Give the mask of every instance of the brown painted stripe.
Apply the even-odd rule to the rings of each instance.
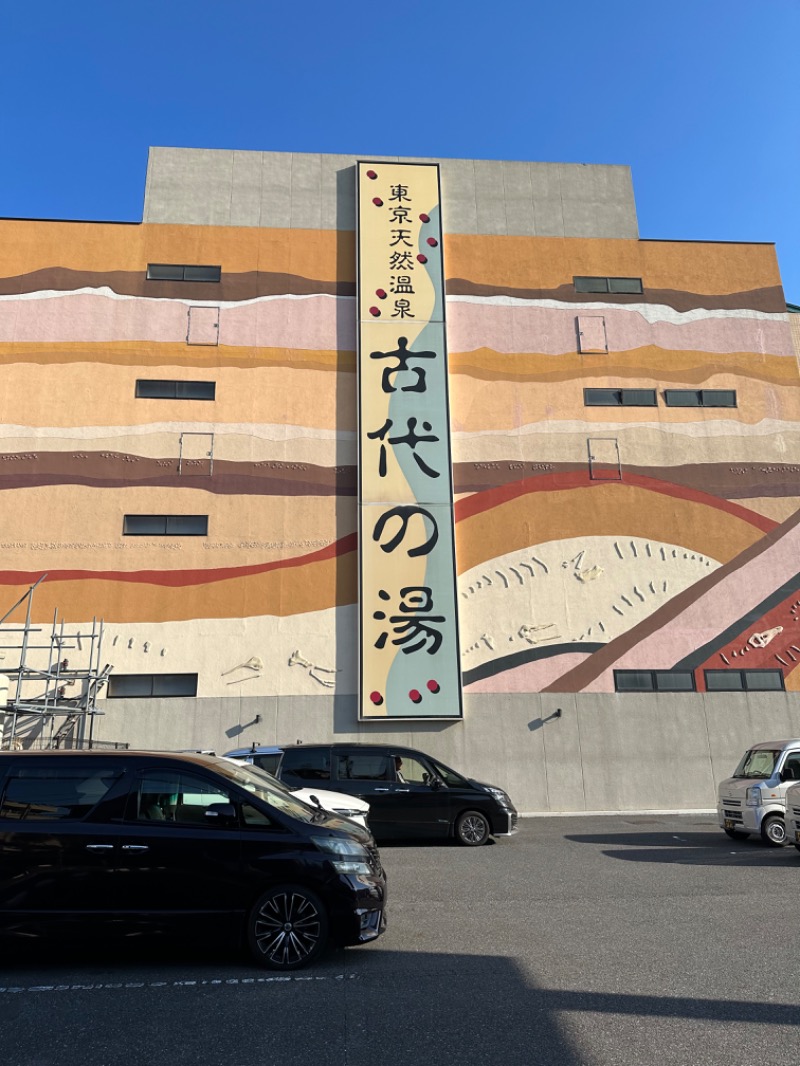
[[[68,484],[110,488],[143,486],[192,487],[223,495],[310,496],[353,496],[356,492],[356,468],[352,466],[323,467],[307,463],[215,460],[214,475],[186,481],[195,467],[184,467],[186,473],[178,474],[178,458],[152,458],[127,453],[87,451],[85,441],[83,450],[74,452],[0,453],[0,490]],[[800,464],[741,464],[711,463],[670,467],[625,466],[623,474],[647,478],[729,500],[746,500],[751,497],[800,498]],[[453,464],[455,494],[478,493],[519,482],[531,477],[547,476],[554,488],[572,488],[576,474],[586,474],[586,463],[550,463],[510,460],[485,462],[463,462]]]
[[[621,306],[640,303],[669,306],[680,312],[696,309],[719,310],[744,309],[783,314],[786,310],[785,296],[779,285],[728,294],[713,295],[668,289],[656,289],[646,288],[642,294],[577,293],[572,284],[562,285],[556,288],[542,289],[516,288],[475,283],[463,278],[448,278],[446,284],[446,293],[450,296],[457,295],[479,297],[506,296],[529,300],[541,300],[548,299],[577,304],[610,303]]]
[[[579,692],[608,669],[624,654],[678,616],[700,598],[730,575],[741,569],[776,543],[800,522],[800,510],[756,542],[747,547],[726,563],[675,596],[641,622],[610,642],[584,662],[566,673],[542,691],[547,692]]]
[[[198,300],[212,303],[249,300],[262,296],[287,295],[318,295],[355,296],[355,283],[348,281],[329,281],[307,278],[289,273],[252,271],[240,273],[223,273],[220,283],[148,281],[144,272],[112,271],[79,271],[61,267],[52,267],[13,277],[0,278],[0,295],[12,295],[49,290],[70,291],[82,288],[110,287],[117,294],[141,297]]]

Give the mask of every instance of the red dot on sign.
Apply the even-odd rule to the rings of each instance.
[[[374,197],[372,200],[373,204],[379,207],[383,206],[383,200],[379,197]]]
[[[422,697],[420,692],[415,689],[409,690],[409,697],[413,703],[417,703],[421,702]]]
[[[427,682],[427,687],[430,692],[434,694],[440,692],[440,685],[436,680],[432,679]]]
[[[427,244],[432,247],[436,247],[438,245],[438,241],[434,237],[431,237],[427,238]]]
[[[370,695],[370,699],[373,704],[377,705],[381,705],[383,702],[383,697],[379,691],[373,691]]]
[[[427,257],[423,254],[419,253],[416,258],[418,262],[423,263],[423,264],[428,262]]]
[[[369,309],[370,310],[370,314],[374,317],[379,317],[381,313],[379,309],[380,308],[378,308],[374,306]]]
[[[425,213],[423,213],[419,215],[419,219],[424,223],[428,223],[430,220],[430,216]]]
[[[377,178],[377,174],[374,170],[370,170],[365,173],[367,173],[367,177],[373,180]]]
[[[376,289],[376,295],[381,299],[386,299],[387,295],[386,291],[382,289],[378,289],[377,291]]]

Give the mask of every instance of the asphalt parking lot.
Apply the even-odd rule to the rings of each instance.
[[[796,915],[800,890],[800,855],[794,848],[770,849],[755,841],[729,841],[709,816],[630,816],[527,819],[515,838],[473,850],[448,846],[387,846],[381,850],[390,877],[390,930],[372,946],[331,953],[316,967],[287,978],[259,970],[234,950],[194,943],[93,944],[87,953],[56,945],[0,948],[0,1059],[5,1066],[378,1066],[494,1066],[652,1064],[735,1066],[796,1064],[800,1055],[800,933]]]

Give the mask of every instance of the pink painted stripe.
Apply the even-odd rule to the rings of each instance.
[[[138,341],[187,342],[188,306],[176,301],[159,301],[136,298],[121,299],[94,294],[74,294],[30,300],[0,300],[0,342]],[[219,343],[224,345],[278,347],[305,350],[353,350],[355,346],[355,310],[353,301],[321,296],[293,299],[271,299],[234,307],[221,307]]]
[[[556,309],[539,307],[509,306],[457,302],[448,304],[448,345],[451,352],[469,352],[484,347],[506,353],[534,352],[554,355],[577,351],[576,319],[578,315],[596,314],[605,317],[609,351],[626,351],[649,345],[671,350],[697,350],[717,353],[750,352],[793,357],[791,334],[786,322],[729,317],[720,317],[676,324],[662,321],[651,324],[636,311],[627,309],[605,309],[594,312],[583,309]]]
[[[566,654],[532,662],[470,684],[466,689],[471,693],[483,693],[540,692],[569,670],[581,664],[588,657],[588,653],[564,653]]]
[[[177,301],[111,297],[98,294],[66,294],[37,299],[0,301],[0,342],[115,341],[131,340],[173,342],[186,341],[188,306]],[[307,350],[355,349],[355,311],[352,299],[312,296],[292,299],[276,298],[220,308],[220,345],[282,347]],[[747,352],[793,356],[790,329],[785,322],[723,317],[676,324],[668,322],[649,323],[634,309],[603,309],[610,351],[625,351],[651,344],[669,350],[699,350],[716,353]],[[531,352],[556,355],[576,351],[576,315],[590,313],[583,309],[561,309],[454,302],[448,305],[450,352],[468,352],[484,346],[504,353]]]
[[[696,600],[683,611],[622,655],[605,671],[584,687],[583,691],[613,691],[613,669],[667,669],[716,637],[797,573],[800,556],[800,524],[796,524],[775,543],[756,556],[752,561],[728,575]]]

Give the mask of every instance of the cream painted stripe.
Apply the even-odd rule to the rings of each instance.
[[[500,295],[492,296],[451,295],[446,298],[448,304],[464,303],[479,306],[520,307],[550,309],[590,313],[605,310],[636,312],[651,323],[663,321],[680,324],[707,319],[732,318],[784,322],[790,322],[789,314],[784,312],[766,312],[742,308],[725,310],[698,308],[680,312],[665,304],[643,303],[618,304],[599,302],[586,303],[556,300],[547,298],[533,299]],[[278,301],[305,301],[319,299],[341,301],[346,305],[355,304],[356,297],[320,293],[263,295],[246,300],[215,300],[212,294],[205,300],[195,300],[183,298],[145,297],[118,293],[106,286],[76,288],[72,290],[40,290],[29,293],[0,295],[0,302],[40,300],[84,295],[105,297],[113,300],[149,303],[183,304],[187,307],[221,306],[224,310]]]
[[[245,300],[227,300],[215,299],[213,293],[209,293],[209,298],[202,300],[182,298],[146,297],[118,293],[106,286],[84,287],[71,290],[39,290],[28,293],[0,295],[0,304],[12,301],[28,301],[79,296],[97,296],[120,301],[132,301],[142,303],[182,304],[188,307],[198,306],[202,307],[217,306],[224,308],[248,307],[253,305],[281,300],[286,301],[303,301],[319,299],[339,301],[343,301],[347,304],[355,304],[355,296],[340,296],[323,293],[297,294],[288,293],[258,296]]]
[[[742,436],[781,434],[787,438],[796,435],[798,424],[796,420],[765,419],[755,424],[744,423],[740,420],[727,419],[705,420],[698,419],[690,422],[676,422],[672,423],[648,421],[622,422],[601,420],[591,421],[585,420],[543,421],[516,427],[512,433],[508,430],[485,430],[453,431],[453,440],[467,440],[480,437],[502,436],[507,443],[515,437],[539,434],[548,435],[555,433],[581,433],[591,436],[605,436],[611,431],[625,433],[648,431],[669,435],[689,435],[700,441],[709,437],[725,437],[735,439]]]
[[[735,318],[783,322],[788,322],[790,315],[785,312],[767,312],[743,308],[729,310],[696,308],[681,313],[668,305],[652,303],[638,303],[620,304],[600,302],[584,303],[546,299],[532,299],[498,295],[485,297],[465,295],[447,296],[447,303],[465,303],[479,306],[524,307],[571,311],[590,314],[606,310],[636,312],[651,323],[663,321],[679,324],[708,319],[725,318]]]

